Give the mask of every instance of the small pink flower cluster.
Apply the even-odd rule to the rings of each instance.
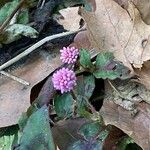
[[[57,72],[53,74],[53,78],[52,79],[54,86],[55,89],[60,90],[62,94],[65,92],[71,91],[76,84],[76,78],[75,73],[71,70],[70,70],[67,68],[63,68],[57,71]]]
[[[60,58],[64,64],[65,63],[72,64],[76,62],[77,59],[79,54],[79,50],[74,47],[62,47],[64,48],[60,50],[61,54],[61,57]]]
[[[62,94],[66,92],[70,92],[76,84],[76,76],[74,71],[68,69],[63,67],[63,68],[59,70],[55,73],[53,75],[52,80],[54,87],[56,90],[60,90]],[[70,47],[65,48],[64,46],[63,49],[60,50],[61,54],[60,60],[61,59],[63,63],[74,64],[77,60],[79,54],[79,50],[74,47],[68,48]]]

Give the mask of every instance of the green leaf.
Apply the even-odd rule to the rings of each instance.
[[[88,75],[90,76],[84,76],[84,80],[85,88],[84,86],[85,92],[85,94],[84,94],[87,98],[88,99],[91,97],[95,88],[95,79],[93,75]]]
[[[18,125],[16,125],[12,126],[3,128],[0,128],[0,149],[5,150],[10,150],[14,148],[12,147],[18,145],[20,135],[18,131],[19,129]]]
[[[54,145],[52,136],[49,121],[49,110],[47,106],[44,106],[32,114],[29,118],[25,127],[23,131],[23,134],[20,140],[20,145],[19,150],[29,150],[27,149],[34,150],[55,150],[55,146]]]
[[[86,69],[88,69],[92,70],[94,67],[94,66],[91,61],[91,57],[89,51],[88,51],[85,49],[81,49],[80,52],[80,63],[82,66],[83,67]]]
[[[93,123],[89,123],[84,125],[80,128],[79,133],[87,139],[90,139],[96,136],[100,133],[101,127],[100,123],[98,122],[91,122]]]
[[[70,95],[72,94],[66,93],[65,94],[56,96],[55,100],[54,98],[54,103],[56,114],[57,112],[58,117],[62,118],[66,118],[67,116],[67,118],[72,116],[73,112],[73,101],[74,101],[72,96]]]
[[[77,82],[77,86],[76,86],[74,91],[77,98],[77,112],[80,116],[89,117],[90,113],[88,112],[89,108],[88,107],[88,103],[87,103],[90,98],[92,95],[95,88],[95,79],[93,75],[84,76],[82,75],[78,77]]]
[[[18,4],[19,2],[19,0],[14,0],[14,1],[6,3],[0,10],[0,25],[5,21],[7,17],[11,14]]]
[[[102,143],[99,141],[94,141],[96,140],[90,141],[82,141],[80,140],[76,142],[71,145],[67,150],[102,150]]]
[[[68,7],[76,5],[84,5],[85,10],[90,11],[92,11],[92,5],[86,0],[63,0],[63,2],[62,2],[65,7]]]
[[[24,24],[24,25],[28,23],[29,21],[29,14],[28,9],[23,9],[20,13],[17,18],[17,23],[20,24]]]
[[[86,97],[86,99],[90,99],[90,98],[92,95],[95,88],[95,79],[93,75],[88,75],[84,76],[82,75],[78,77],[77,81],[77,85],[75,89],[76,95],[80,95],[84,97]]]
[[[106,78],[113,80],[117,78],[126,79],[130,77],[129,73],[129,69],[123,65],[123,64],[119,62],[114,60],[114,57],[112,53],[110,52],[103,52],[99,54],[98,55],[96,59],[96,69],[93,74],[95,74],[93,75],[97,78],[107,79]]]
[[[106,129],[102,131],[101,130],[99,137],[99,139],[103,142],[107,137],[109,133],[110,132]]]
[[[99,122],[89,122],[91,123],[86,123],[81,126],[78,132],[78,133],[84,137],[84,142],[83,140],[79,140],[73,143],[68,149],[69,150],[101,150],[103,147],[104,140],[105,140],[108,134],[108,132],[105,128],[105,130],[102,130],[103,128],[101,123]]]
[[[14,41],[19,39],[20,38],[22,37],[20,36],[26,36],[32,38],[36,38],[38,34],[38,32],[34,29],[32,27],[20,24],[14,24],[10,26],[9,26],[1,36],[0,38],[0,42],[6,44],[8,44]]]
[[[87,102],[84,98],[83,96],[79,95],[77,97],[77,106],[75,107],[77,107],[76,111],[78,114],[79,115],[82,117],[86,118],[90,118],[91,114],[89,111],[89,108]]]
[[[26,113],[23,113],[18,122],[20,130],[22,131],[26,125],[27,122],[29,117],[35,112],[38,110],[37,103],[33,103],[28,109]]]
[[[121,139],[117,145],[117,148],[120,150],[126,150],[126,149],[128,145],[128,144],[133,143],[134,143],[133,138],[132,140],[129,136],[125,136],[125,137]]]

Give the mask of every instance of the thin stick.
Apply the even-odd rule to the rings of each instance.
[[[25,0],[21,0],[19,3],[10,15],[4,22],[0,27],[0,33],[2,33],[2,32],[9,23],[10,21],[19,9],[23,4]]]
[[[75,31],[65,32],[58,34],[46,37],[40,41],[36,43],[27,49],[23,52],[18,55],[12,59],[0,66],[0,71],[8,67],[21,59],[29,54],[33,51],[41,46],[45,43],[54,39],[58,38],[72,34],[77,33],[81,31],[86,30],[84,29],[86,28]]]
[[[122,99],[123,97],[119,91],[117,89],[112,83],[110,80],[107,80],[110,85],[117,94],[118,92],[118,94]]]
[[[29,86],[30,84],[30,83],[22,79],[8,73],[4,71],[0,71],[1,74],[6,76],[24,85]]]

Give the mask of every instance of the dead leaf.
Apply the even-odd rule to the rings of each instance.
[[[149,40],[150,32],[150,26],[145,24],[140,17],[140,15],[138,11],[132,3],[129,4],[128,11],[127,11],[115,2],[111,0],[95,0],[96,2],[96,11],[94,12],[87,12],[84,10],[82,10],[82,14],[87,24],[88,31],[90,40],[93,47],[98,49],[100,50],[109,51],[113,52],[116,58],[127,66],[132,69],[131,65],[132,63],[135,68],[141,68],[144,61],[146,61],[150,59],[150,44]]]
[[[149,150],[150,148],[150,110],[150,105],[145,103],[141,103],[138,107],[138,109],[141,111],[134,117],[130,115],[132,114],[128,111],[117,105],[111,100],[107,100],[104,100],[103,106],[100,112],[103,117],[104,121],[106,124],[110,124],[116,126],[116,127],[121,129],[124,133],[128,134],[137,144],[143,148],[143,150]]]
[[[146,23],[150,25],[150,1],[148,0],[141,0],[143,1],[139,0],[133,0],[134,3],[139,10],[142,16],[142,18],[144,21]]]
[[[128,5],[128,0],[113,0],[116,2],[122,7],[127,9]]]
[[[138,82],[139,82],[146,86],[147,89],[150,90],[150,79],[149,81],[150,73],[150,62],[148,61],[144,63],[142,68],[140,69],[134,69],[134,70],[136,74],[139,78],[138,77]]]
[[[17,123],[19,118],[24,111],[25,113],[27,109],[30,105],[30,94],[32,87],[44,79],[52,72],[58,67],[59,67],[61,63],[58,57],[52,59],[49,53],[44,51],[39,52],[41,53],[33,53],[30,58],[26,60],[23,64],[11,71],[10,72],[10,73],[19,77],[26,80],[26,81],[30,82],[30,86],[25,86],[17,82],[7,78],[3,76],[1,76],[0,81],[0,99],[1,103],[0,108],[0,127],[3,127],[12,125]]]
[[[80,27],[80,23],[81,17],[78,12],[79,11],[79,7],[68,7],[68,8],[60,10],[59,13],[63,16],[61,17],[57,20],[59,24],[61,24],[64,28],[64,29],[72,31],[78,30]]]
[[[83,32],[79,32],[75,37],[73,43],[69,46],[74,46],[80,49],[81,48],[90,49],[88,50],[92,49],[91,43],[90,42],[88,38],[88,34],[87,31],[81,31]]]
[[[110,125],[107,126],[111,126],[111,129],[108,135],[108,136],[105,141],[104,144],[103,150],[117,150],[117,145],[116,144],[124,135],[125,137],[125,133],[122,133],[124,132],[114,126]]]
[[[143,20],[145,23],[150,25],[150,16],[149,18],[150,14],[150,1],[148,0],[141,0],[143,1],[139,0],[131,0],[136,6],[140,12],[141,15]],[[115,1],[120,5],[125,8],[129,7],[128,6],[128,1],[130,0],[113,0]]]

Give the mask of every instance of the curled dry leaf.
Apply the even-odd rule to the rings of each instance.
[[[81,17],[78,12],[79,11],[79,7],[68,7],[68,8],[60,10],[59,12],[62,16],[57,20],[59,24],[63,25],[64,29],[72,31],[78,30],[80,27],[80,23]]]
[[[121,107],[114,103],[112,99],[105,99],[103,105],[103,106],[100,112],[103,117],[105,123],[113,125],[119,128],[131,137],[137,144],[143,148],[143,150],[149,150],[150,146],[150,114],[149,109],[150,105],[143,102],[144,103],[139,104],[138,109],[139,109],[139,113],[134,117],[130,115],[132,114],[128,111],[127,111]]]
[[[1,103],[0,108],[0,127],[9,126],[17,123],[20,116],[21,116],[22,112],[26,112],[27,109],[30,105],[30,94],[32,87],[41,81],[45,78],[58,67],[59,67],[61,63],[58,57],[52,59],[49,53],[47,52],[42,51],[38,54],[39,53],[34,53],[23,64],[10,71],[10,73],[19,77],[26,80],[26,81],[30,82],[30,86],[25,86],[17,82],[7,78],[3,76],[1,76],[0,81],[0,99]]]
[[[117,59],[122,62],[127,66],[132,69],[131,65],[132,63],[135,68],[141,68],[144,61],[146,61],[150,59],[150,44],[149,40],[150,32],[150,26],[144,23],[142,20],[138,10],[133,3],[129,3],[128,10],[123,9],[120,5],[115,2],[111,0],[95,0],[96,4],[96,11],[94,12],[88,12],[84,10],[82,10],[82,14],[87,24],[89,36],[91,42],[94,48],[96,48],[100,50],[111,51],[112,51]]]

